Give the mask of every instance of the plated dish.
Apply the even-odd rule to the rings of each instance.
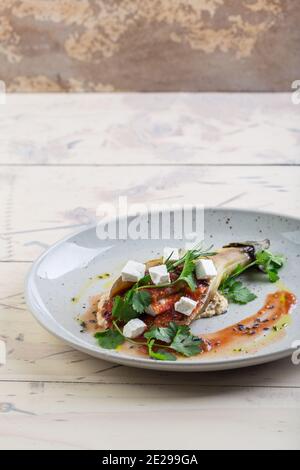
[[[59,242],[44,253],[34,264],[27,278],[26,287],[27,302],[35,317],[46,329],[74,347],[96,357],[122,364],[146,368],[183,371],[219,370],[253,365],[284,357],[293,353],[293,343],[300,339],[300,319],[297,302],[300,272],[299,264],[300,220],[273,214],[234,210],[207,209],[205,213],[205,238],[202,245],[186,251],[182,242],[151,240],[98,240],[95,226],[87,228]]]
[[[89,309],[80,319],[83,330],[93,334],[101,348],[129,351],[133,354],[160,361],[175,361],[183,357],[193,357],[219,353],[230,348],[234,350],[251,347],[255,337],[265,337],[289,324],[282,322],[282,318],[287,318],[296,302],[295,294],[282,288],[269,295],[260,310],[242,321],[208,335],[194,335],[188,327],[196,320],[226,314],[230,315],[230,303],[246,305],[258,297],[240,281],[240,276],[251,269],[261,270],[263,282],[268,281],[274,284],[280,280],[279,273],[285,262],[284,256],[270,252],[270,241],[266,239],[261,241],[232,242],[212,252],[213,247],[205,251],[201,246],[184,251],[174,247],[165,247],[160,258],[149,260],[144,263],[129,259],[123,267],[121,273],[108,292],[94,298]]]

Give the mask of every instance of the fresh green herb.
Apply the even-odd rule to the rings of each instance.
[[[266,249],[257,253],[254,261],[246,266],[237,266],[233,273],[223,281],[220,287],[220,291],[232,302],[241,304],[245,304],[254,300],[257,297],[246,287],[240,281],[236,281],[237,277],[250,268],[256,266],[260,267],[268,276],[269,282],[276,282],[279,278],[278,270],[284,265],[284,257],[280,255],[275,255]]]
[[[110,329],[108,329],[102,332],[98,332],[94,335],[97,340],[100,347],[107,349],[115,349],[120,345],[124,343],[125,339],[123,335],[118,331]]]
[[[188,251],[186,256],[185,259],[182,271],[178,279],[177,278],[177,282],[181,281],[185,281],[191,290],[193,291],[195,290],[197,286],[195,280],[194,272],[195,270],[195,266],[193,254],[191,251]]]
[[[202,340],[197,337],[192,335],[188,326],[184,325],[184,326],[180,325],[182,326],[178,326],[176,334],[170,346],[171,348],[185,356],[192,356],[201,352],[201,346]]]
[[[157,360],[161,360],[164,361],[166,360],[175,361],[177,360],[176,356],[167,351],[166,351],[162,349],[158,349],[157,351],[153,351],[153,347],[155,344],[155,340],[153,339],[148,342],[148,350],[149,356]]]
[[[245,286],[240,281],[236,281],[234,277],[229,277],[221,284],[220,290],[230,302],[241,304],[246,304],[254,300],[257,296],[253,293]]]
[[[173,282],[164,284],[152,285],[146,285],[142,287],[147,288],[159,288],[170,287],[175,285],[179,282],[184,281],[193,292],[197,287],[194,274],[195,266],[194,260],[200,256],[197,255],[201,254],[203,256],[212,256],[214,253],[205,252],[205,253],[198,251],[193,250],[189,250],[181,259],[171,264],[170,265],[170,261],[167,266],[169,272],[171,272],[178,266],[183,264],[182,270],[178,278]]]
[[[279,276],[278,271],[283,266],[285,259],[282,255],[273,255],[269,250],[265,250],[257,253],[256,258],[257,265],[268,275],[270,282],[275,282],[279,280]]]
[[[184,264],[187,257],[191,259],[191,260],[195,260],[202,257],[208,257],[212,256],[216,254],[216,252],[212,252],[210,251],[212,247],[212,246],[205,250],[202,249],[202,244],[198,244],[195,248],[187,251],[179,260],[175,261],[168,261],[166,262],[168,270],[168,271],[172,271],[177,267]]]
[[[146,307],[151,304],[151,295],[145,290],[138,290],[138,283],[128,291],[126,293],[123,298],[123,303],[118,295],[114,300],[113,315],[120,320],[126,321],[127,318],[131,319],[137,317],[137,314],[140,314],[144,312]]]
[[[147,332],[143,335],[149,340],[154,339],[161,341],[165,343],[170,344],[175,336],[177,331],[177,327],[175,323],[174,322],[170,322],[168,327],[153,327]]]
[[[135,311],[139,313],[143,313],[144,312],[146,307],[148,307],[151,303],[151,295],[145,290],[142,290],[138,291],[134,291],[133,295],[132,296],[132,306]]]
[[[191,356],[201,352],[201,346],[202,340],[197,337],[192,335],[188,326],[184,325],[177,325],[171,321],[168,327],[163,327],[159,328],[155,327],[148,332],[144,335],[148,340],[148,344],[154,339],[164,342],[168,344],[170,349],[172,349],[186,356]]]
[[[134,290],[138,287],[141,287],[147,285],[151,282],[151,276],[148,274],[146,275],[142,278],[133,286],[133,290]]]
[[[94,334],[100,346],[106,349],[115,349],[127,340],[134,344],[141,346],[144,345],[148,347],[149,356],[157,360],[168,360],[175,361],[177,357],[168,350],[170,349],[188,357],[197,354],[201,351],[201,347],[202,339],[192,335],[188,326],[177,325],[171,321],[168,327],[154,327],[144,335],[147,342],[139,342],[125,338],[121,330],[116,321],[114,321],[113,324],[115,329],[110,329]],[[157,344],[156,340],[161,342],[166,344]],[[154,346],[157,350],[153,350]]]
[[[129,299],[124,299],[119,296],[115,296],[112,311],[112,315],[115,319],[127,322],[132,319],[137,317],[139,315],[137,311],[133,308],[132,304],[127,300]]]

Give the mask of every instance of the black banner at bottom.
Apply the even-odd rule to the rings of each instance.
[[[85,467],[88,463],[99,465],[104,469],[111,466],[122,467],[128,469],[136,469],[147,466],[152,466],[163,465],[167,466],[190,465],[197,466],[201,461],[200,454],[206,451],[192,450],[185,451],[183,450],[93,450],[89,451],[85,450],[59,451],[46,450],[46,451],[37,450],[19,451],[15,450],[13,451],[2,451],[1,456],[2,465],[6,460],[11,464],[18,461],[23,465],[26,461],[30,461],[30,464],[41,463],[41,458],[40,454],[43,453],[43,459],[46,457],[44,461],[47,465],[54,465],[61,464],[65,461],[67,465],[74,464],[83,464]]]

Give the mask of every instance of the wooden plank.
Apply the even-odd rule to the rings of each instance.
[[[292,103],[290,93],[254,93],[248,94],[214,93],[119,94],[44,94],[8,95],[6,105],[0,107],[0,164],[95,164],[108,165],[122,163],[146,164],[151,163],[184,164],[189,163],[212,164],[300,164],[299,142],[300,136],[299,107]]]
[[[238,387],[242,386],[257,387],[300,387],[300,377],[298,368],[292,364],[289,359],[266,365],[244,369],[214,373],[190,373],[184,374],[135,369],[116,365],[91,357],[73,349],[48,333],[39,325],[28,311],[25,305],[23,295],[23,281],[28,267],[28,263],[0,263],[0,278],[9,280],[7,284],[0,283],[0,338],[6,339],[8,355],[6,366],[0,367],[0,381],[43,381],[76,382],[114,384],[184,384],[207,386]]]
[[[137,202],[166,204],[187,202],[219,207],[238,207],[247,209],[266,210],[296,216],[300,213],[300,168],[275,167],[265,168],[240,167],[216,169],[211,167],[192,168],[154,167],[145,169],[137,167],[133,169],[119,168],[37,167],[10,167],[2,168],[0,190],[2,199],[3,209],[0,213],[0,260],[17,260],[30,261],[37,257],[46,247],[63,236],[88,223],[93,223],[97,220],[96,211],[98,205],[104,202],[117,203],[120,196],[128,196],[128,204]]]
[[[113,449],[117,448],[136,449],[142,448],[171,449],[213,448],[236,449],[244,448],[299,449],[300,412],[300,389],[250,389],[246,387],[240,389],[217,387],[209,388],[191,384],[174,386],[140,385],[60,384],[28,383],[2,383],[0,391],[1,410],[2,414],[0,422],[0,448]],[[182,435],[181,429],[188,429],[188,435]]]

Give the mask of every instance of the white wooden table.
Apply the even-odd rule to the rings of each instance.
[[[7,342],[7,365],[0,367],[0,448],[114,449],[119,448],[300,448],[300,369],[287,360],[252,368],[219,373],[162,373],[133,369],[104,362],[75,351],[42,329],[27,310],[23,294],[24,278],[33,260],[52,243],[76,229],[95,220],[95,209],[100,202],[115,201],[119,195],[127,195],[130,201],[184,201],[193,199],[208,205],[250,208],[300,215],[300,106],[293,105],[288,94],[230,94],[60,95],[9,95],[7,105],[0,105],[0,337]]]

